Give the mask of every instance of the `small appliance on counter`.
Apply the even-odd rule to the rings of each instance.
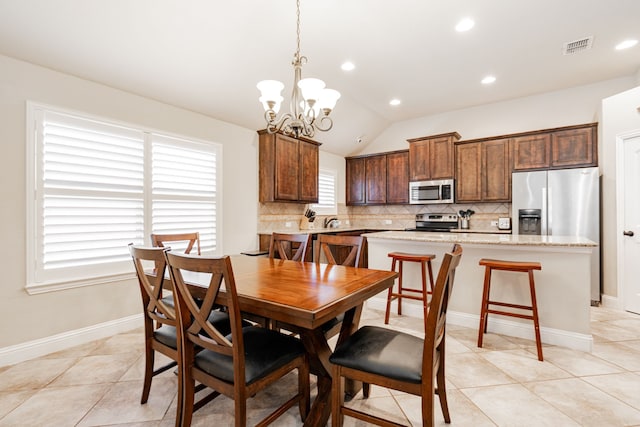
[[[511,218],[509,217],[499,217],[498,220],[498,229],[501,230],[510,230],[511,228]]]

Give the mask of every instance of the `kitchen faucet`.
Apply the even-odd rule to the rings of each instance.
[[[331,227],[333,222],[336,221],[337,221],[337,217],[326,217],[324,220],[323,225],[324,223],[324,228],[328,228]]]

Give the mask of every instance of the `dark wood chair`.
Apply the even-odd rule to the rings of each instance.
[[[142,298],[145,342],[145,368],[141,404],[147,403],[153,377],[177,365],[180,357],[179,333],[174,306],[174,300],[163,296],[163,283],[165,279],[166,267],[166,259],[164,254],[169,248],[153,248],[138,246],[130,244],[129,249],[135,268]],[[222,331],[229,334],[230,330],[229,316],[225,313],[213,310],[208,320]],[[155,350],[172,359],[172,361],[154,370]],[[176,420],[180,420],[181,414],[181,408],[178,404]]]
[[[130,244],[129,249],[135,268],[141,293],[144,317],[145,351],[145,370],[141,403],[147,402],[153,377],[177,365],[179,359],[176,328],[177,324],[174,308],[162,300],[163,284],[166,267],[166,262],[163,248],[147,248],[135,246]],[[172,359],[172,362],[154,370],[155,350]],[[144,262],[153,263],[153,268],[155,275],[146,275]]]
[[[398,331],[381,327],[367,326],[361,328],[344,342],[338,344],[330,360],[332,364],[332,427],[342,427],[344,415],[382,426],[398,425],[375,415],[344,406],[341,376],[369,384],[374,384],[420,396],[422,400],[422,425],[428,427],[434,426],[434,393],[438,395],[445,422],[450,423],[445,384],[445,326],[447,306],[454,282],[455,270],[459,263],[462,255],[462,248],[455,244],[452,252],[444,255],[429,306],[424,308],[425,330],[425,339]],[[434,388],[434,379],[438,387]]]
[[[320,264],[321,260],[328,264],[340,265],[356,267],[361,267],[363,262],[362,255],[362,248],[364,241],[364,237],[359,236],[319,234],[317,239],[318,247],[315,256],[315,262]],[[344,315],[341,315],[329,321],[322,326],[324,334],[328,338],[337,335],[340,331]],[[359,321],[359,312],[354,320],[354,324],[357,325]]]
[[[311,234],[307,233],[299,234],[276,233],[274,232],[271,237],[269,248],[269,258],[278,258],[286,260],[305,261],[308,248],[309,248],[311,239]],[[297,244],[297,248],[294,246]]]
[[[253,326],[243,328],[234,275],[229,257],[211,258],[165,252],[174,287],[182,349],[181,368],[182,392],[180,396],[182,411],[181,426],[186,427],[190,426],[193,412],[205,403],[221,394],[233,399],[235,404],[235,426],[246,426],[247,400],[291,371],[298,369],[298,389],[295,395],[264,419],[259,425],[268,425],[297,403],[303,420],[308,415],[310,403],[309,363],[303,344],[297,339],[269,329]],[[183,273],[193,272],[208,276],[208,287],[200,305],[192,294],[193,288],[185,283]],[[231,333],[226,335],[207,320],[216,303],[224,305],[230,317]],[[194,403],[195,385],[196,381],[214,390],[209,400]],[[223,282],[225,295],[218,299]]]
[[[190,232],[188,233],[157,234],[153,233],[150,235],[152,247],[166,247],[165,243],[174,242],[186,242],[187,245],[183,253],[190,254],[195,245],[198,255],[202,254],[201,253],[199,232]]]

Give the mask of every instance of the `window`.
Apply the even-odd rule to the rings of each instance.
[[[27,290],[32,293],[99,283],[120,279],[131,274],[131,263],[127,248],[127,243],[148,244],[151,231],[160,233],[194,231],[200,231],[203,251],[218,254],[216,213],[218,205],[217,188],[220,157],[219,145],[167,136],[131,126],[111,123],[29,103],[28,108],[29,140],[27,146],[27,186],[34,198],[28,197],[27,258]]]
[[[318,189],[319,187],[318,199],[318,203],[313,205],[313,207],[317,214],[322,215],[337,215],[337,201],[336,190],[337,172],[333,170],[325,170],[321,169],[319,172]]]

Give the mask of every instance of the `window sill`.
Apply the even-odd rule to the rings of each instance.
[[[29,295],[34,295],[71,289],[89,286],[100,285],[132,279],[135,279],[135,274],[131,273],[123,273],[114,275],[82,279],[60,282],[59,281],[55,282],[31,283],[24,287],[26,291]]]

